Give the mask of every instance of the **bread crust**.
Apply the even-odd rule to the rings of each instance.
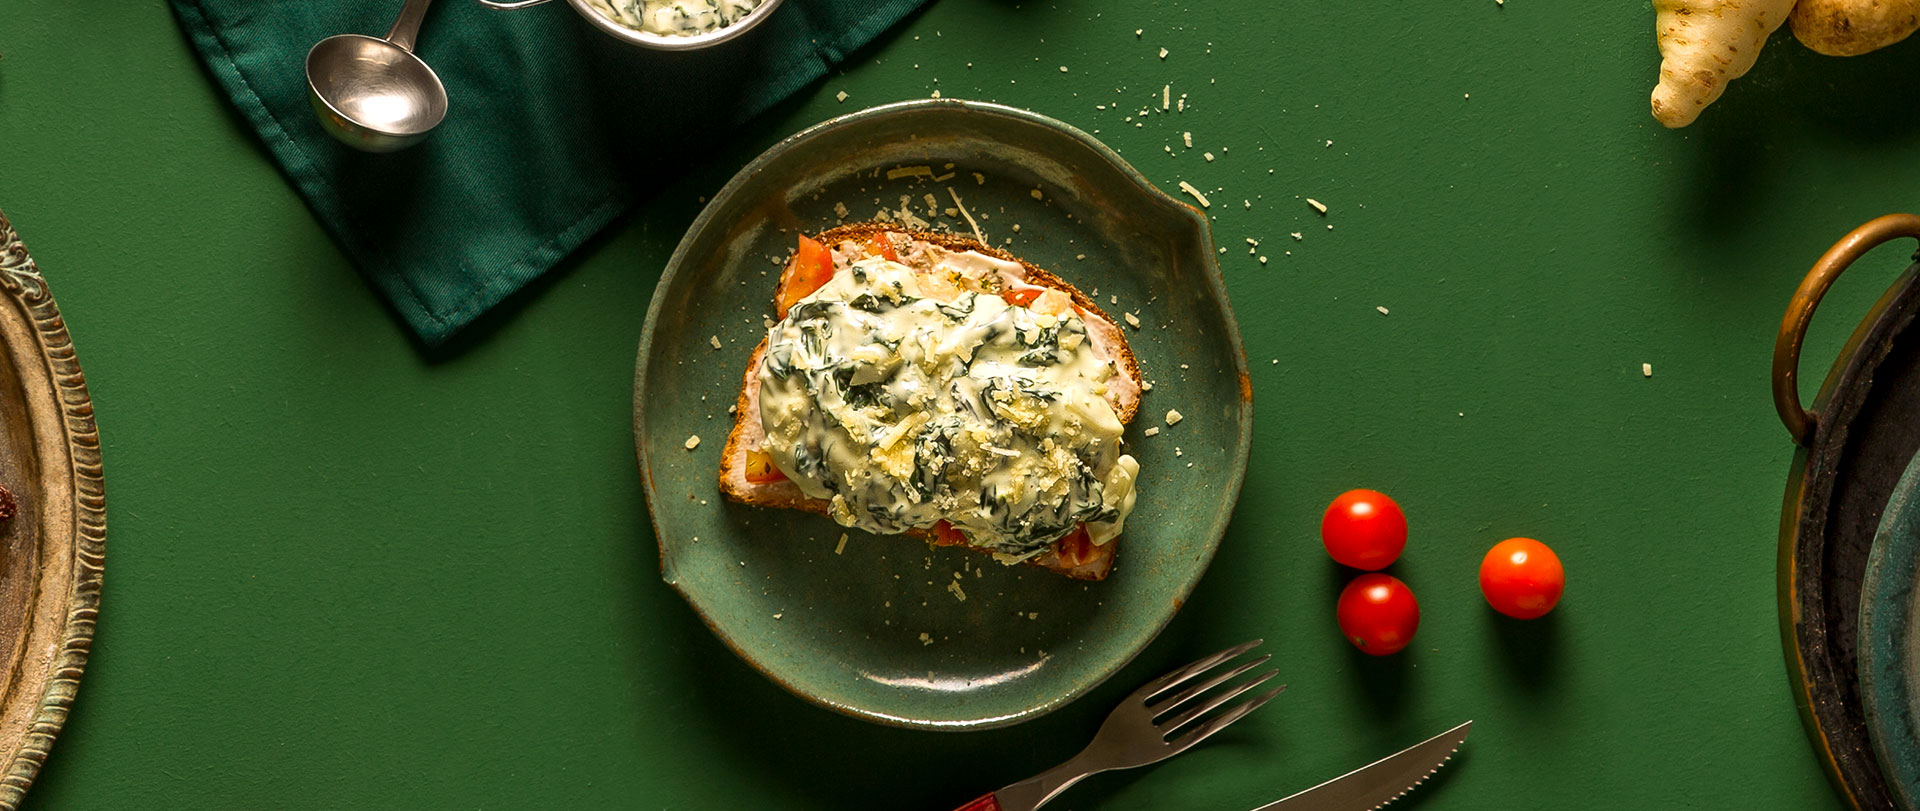
[[[768,342],[764,336],[750,355],[733,411],[735,420],[723,451],[718,484],[723,495],[736,502],[762,507],[796,509],[824,516],[828,514],[828,502],[807,497],[791,479],[765,483],[748,482],[745,475],[747,453],[762,446],[764,439],[759,420],[757,373]],[[1012,254],[962,235],[904,228],[884,223],[858,223],[838,226],[820,234],[818,240],[829,247],[846,241],[863,241],[880,234],[898,234],[957,252],[972,251],[1020,265],[1027,282],[1066,293],[1083,314],[1092,314],[1114,330],[1109,345],[1117,349],[1116,365],[1137,387],[1144,382],[1136,358],[1119,327],[1092,298],[1058,276]],[[1094,558],[1078,566],[1066,567],[1051,549],[1024,562],[1079,580],[1103,580],[1112,569],[1118,538],[1095,548]],[[1140,399],[1137,395],[1116,408],[1121,422],[1129,424],[1138,411]],[[901,534],[934,543],[935,539],[931,529],[915,529]],[[974,551],[991,554],[990,550],[963,544]]]

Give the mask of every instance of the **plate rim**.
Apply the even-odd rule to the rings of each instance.
[[[91,399],[65,323],[40,271],[4,212],[0,212],[0,291],[17,311],[0,317],[23,317],[51,386],[49,391],[39,392],[60,418],[58,426],[35,425],[36,443],[51,442],[64,449],[66,467],[71,479],[71,535],[40,540],[42,559],[50,552],[71,556],[69,581],[57,592],[42,594],[29,604],[34,624],[60,622],[47,663],[40,695],[30,697],[35,705],[26,733],[15,746],[0,778],[0,811],[15,810],[38,775],[70,711],[89,658],[100,605],[106,520],[100,443]],[[18,676],[8,687],[7,703],[13,703]],[[35,575],[43,590],[45,574]],[[56,430],[54,438],[42,433]]]
[[[710,228],[722,204],[732,198],[748,180],[798,146],[828,131],[887,116],[949,110],[961,110],[1002,117],[1057,132],[1081,144],[1142,191],[1148,199],[1196,227],[1205,245],[1211,248],[1215,241],[1205,213],[1154,184],[1114,150],[1078,127],[1037,112],[996,103],[954,98],[901,100],[831,117],[780,140],[745,165],[709,199],[670,255],[650,299],[639,343],[634,376],[633,429],[637,464],[640,470],[649,520],[654,532],[662,580],[676,591],[716,638],[754,671],[806,702],[848,716],[888,726],[926,730],[982,730],[1010,726],[1039,717],[1068,704],[1104,683],[1138,657],[1168,626],[1210,568],[1227,531],[1243,487],[1251,455],[1253,407],[1250,373],[1242,337],[1216,256],[1208,249],[1200,271],[1212,296],[1220,303],[1223,324],[1238,382],[1241,406],[1237,422],[1237,440],[1228,463],[1227,500],[1220,527],[1199,562],[1198,576],[1172,597],[1173,607],[1130,652],[1104,674],[1048,700],[1016,712],[962,721],[932,721],[907,718],[828,700],[798,687],[749,654],[730,636],[674,576],[669,567],[648,459],[646,432],[646,373],[657,325],[663,314],[663,294],[678,276],[696,235]]]

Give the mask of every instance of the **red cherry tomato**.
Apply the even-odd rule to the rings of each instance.
[[[1545,544],[1531,538],[1513,538],[1498,543],[1488,552],[1481,565],[1479,576],[1482,591],[1490,606],[1500,613],[1520,619],[1533,619],[1544,615],[1554,608],[1563,595],[1565,583],[1564,569],[1556,554]]]
[[[1342,494],[1332,501],[1323,516],[1321,537],[1329,555],[1340,564],[1363,570],[1379,570],[1393,563],[1404,549],[1407,537],[1407,525],[1403,512],[1394,500],[1382,493],[1367,489],[1355,489]]]
[[[1342,591],[1337,604],[1337,621],[1345,637],[1362,652],[1378,656],[1393,654],[1403,649],[1411,641],[1417,630],[1419,622],[1419,609],[1417,601],[1409,587],[1397,578],[1384,574],[1370,573],[1355,578]]]

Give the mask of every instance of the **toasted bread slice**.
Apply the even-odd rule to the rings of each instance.
[[[821,234],[818,240],[839,255],[864,256],[868,241],[876,235],[896,235],[954,252],[973,252],[1001,261],[996,267],[1006,281],[1054,289],[1070,295],[1087,327],[1089,341],[1122,372],[1109,381],[1107,398],[1123,424],[1130,422],[1137,412],[1143,388],[1139,365],[1120,327],[1099,308],[1092,298],[1052,273],[1001,250],[955,234],[913,230],[877,223],[838,226]],[[765,435],[760,417],[758,373],[768,340],[763,337],[750,356],[734,410],[735,420],[722,455],[719,483],[722,494],[735,501],[763,507],[796,509],[826,515],[828,503],[805,495],[797,484],[785,478],[769,482],[748,481],[748,454],[764,449]],[[1078,565],[1066,565],[1054,547],[1024,562],[1077,579],[1100,580],[1109,575],[1118,538],[1092,548]],[[905,534],[932,542],[937,540],[930,529],[916,529]],[[990,551],[968,545],[977,551]]]

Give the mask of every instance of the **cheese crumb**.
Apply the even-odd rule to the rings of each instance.
[[[1650,363],[1643,363],[1641,367],[1642,371],[1644,377],[1651,377],[1653,373],[1652,366]]]
[[[1060,66],[1059,68],[1060,72],[1065,73],[1069,72],[1068,66]]]
[[[1177,424],[1184,419],[1183,415],[1176,410],[1169,410],[1165,416],[1165,421],[1168,426],[1172,426]]]
[[[1127,323],[1137,329],[1141,327],[1141,323],[1135,314],[1128,312],[1122,314]]]
[[[1042,190],[1037,187],[1029,191],[1029,195],[1036,200],[1042,200],[1044,196]]]
[[[838,219],[844,219],[849,215],[849,210],[843,202],[836,202],[833,209],[835,214]]]
[[[1198,201],[1202,208],[1210,208],[1210,203],[1206,197],[1196,188],[1186,181],[1180,181],[1179,187]]]
[[[836,99],[840,102],[844,102],[849,96],[845,91],[841,91],[836,94]]]
[[[1292,232],[1290,235],[1297,241],[1303,240],[1303,234],[1300,232]]]
[[[1163,111],[1168,110],[1171,106],[1170,85],[1163,85],[1163,89],[1161,107]]]
[[[842,555],[849,539],[848,534],[842,533],[839,538],[834,551],[835,555]]]
[[[1163,47],[1159,51],[1159,56],[1162,60],[1166,59],[1169,54],[1169,50]]]
[[[1192,136],[1190,131],[1181,133],[1185,147],[1190,148],[1192,147]]]
[[[1142,434],[1147,437],[1152,437],[1158,434],[1160,429],[1156,426],[1147,428]]]
[[[1136,38],[1143,37],[1144,29],[1136,29]]]
[[[922,642],[923,646],[929,646],[934,643],[930,634],[926,632],[921,632],[918,636],[919,640]]]
[[[1308,198],[1306,201],[1308,205],[1315,209],[1317,213],[1324,215],[1328,212],[1328,207],[1324,204],[1312,198]]]
[[[1258,257],[1258,261],[1263,265],[1267,264],[1269,260],[1267,256],[1262,255]]]
[[[715,349],[722,349],[722,344],[715,334],[714,336],[710,336],[710,345]]]
[[[966,595],[959,582],[957,580],[948,582],[947,590],[955,596],[957,600],[963,602],[967,599]]]
[[[698,447],[702,439],[697,435],[691,435],[684,444],[685,449],[691,451]]]
[[[1206,161],[1211,162],[1215,160],[1215,156],[1210,152],[1206,152],[1202,154]]]
[[[1389,315],[1389,309],[1384,306],[1377,306],[1376,309],[1380,314],[1385,315]]]
[[[774,613],[772,616],[774,619],[779,620],[783,618],[784,612],[780,612],[778,613]]]

